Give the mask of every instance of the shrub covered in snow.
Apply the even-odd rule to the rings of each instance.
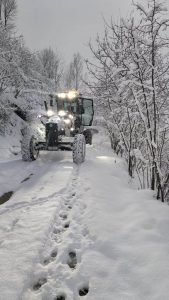
[[[128,20],[120,19],[118,24],[112,23],[106,26],[105,34],[103,38],[97,37],[96,46],[89,45],[97,62],[93,63],[87,62],[88,69],[93,77],[93,83],[89,85],[94,94],[100,115],[104,117],[105,123],[111,139],[112,146],[115,151],[124,155],[128,163],[128,171],[131,177],[136,173],[138,174],[141,187],[143,188],[147,187],[157,191],[157,198],[165,199],[169,199],[169,178],[168,174],[169,164],[169,133],[168,110],[169,57],[168,56],[169,38],[166,31],[169,24],[169,20],[166,8],[156,0],[150,0],[144,9],[142,5],[134,4],[134,12]],[[134,16],[138,10],[140,18],[136,21]]]

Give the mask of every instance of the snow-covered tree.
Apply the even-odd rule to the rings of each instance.
[[[169,69],[169,61],[167,53],[169,44],[169,39],[166,34],[166,30],[169,24],[169,20],[166,14],[166,8],[156,0],[149,0],[146,8],[139,4],[134,4],[134,8],[139,12],[140,19],[136,22],[133,15],[127,20],[121,19],[118,25],[113,23],[106,25],[105,35],[103,39],[97,38],[95,49],[90,43],[90,47],[96,59],[96,63],[87,62],[88,68],[94,79],[94,83],[90,87],[94,94],[105,119],[105,123],[109,131],[113,147],[116,152],[120,152],[124,154],[128,163],[129,174],[132,176],[135,169],[139,177],[141,187],[149,187],[154,190],[157,189],[157,196],[164,200],[166,193],[169,179],[167,169],[169,167],[168,156],[168,107],[168,91]]]
[[[12,34],[11,30],[7,27],[1,22],[0,25],[0,125],[0,129],[1,133],[4,132],[4,128],[7,128],[6,124],[10,124],[10,116],[14,109],[26,111],[27,110],[38,105],[43,102],[44,94],[55,90],[54,86],[55,86],[43,71],[42,65],[36,53],[32,53],[25,45],[22,37],[17,37]],[[32,96],[36,94],[36,97]],[[42,93],[40,97],[41,91]]]
[[[54,83],[55,90],[57,90],[59,87],[63,72],[63,65],[61,57],[50,48],[46,48],[46,49],[40,51],[38,55],[41,65],[41,71],[44,76],[45,76]]]
[[[0,0],[0,20],[4,25],[6,29],[8,26],[8,29],[11,28],[9,29],[13,28],[14,24],[13,22],[16,15],[17,9],[17,4],[16,0]]]
[[[67,71],[65,75],[65,85],[67,89],[72,89],[81,90],[83,85],[84,85],[83,80],[84,73],[83,72],[83,60],[80,54],[81,53],[78,53],[74,54],[73,58],[68,67]]]

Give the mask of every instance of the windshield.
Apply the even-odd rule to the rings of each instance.
[[[58,112],[59,110],[63,110],[76,114],[77,112],[77,101],[63,100],[57,100],[57,102]]]

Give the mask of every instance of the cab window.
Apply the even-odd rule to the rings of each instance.
[[[82,125],[87,126],[91,126],[92,124],[94,112],[93,105],[93,100],[89,99],[83,99],[83,100],[82,104],[83,102],[84,113],[82,115]]]

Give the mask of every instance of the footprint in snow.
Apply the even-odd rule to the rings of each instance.
[[[62,234],[64,230],[62,227],[62,229],[58,228],[55,228],[53,231],[53,241],[54,239],[57,243],[61,243],[62,239]]]
[[[76,195],[76,193],[74,191],[71,195],[71,197],[75,197]]]
[[[68,222],[64,224],[64,228],[66,229],[69,228],[70,224],[69,222]]]
[[[67,195],[67,199],[65,199],[64,203],[66,204],[64,205],[69,205],[71,203],[73,203],[71,202],[75,199],[76,195],[76,192],[72,192],[74,191],[70,192],[71,193]]]
[[[67,262],[68,266],[72,269],[75,269],[77,264],[77,259],[76,252],[75,251],[71,251],[70,253],[69,251],[68,257],[69,255]]]
[[[66,299],[66,295],[65,294],[61,294],[59,295],[55,298],[53,299],[56,300],[65,300]]]
[[[89,290],[89,286],[87,285],[83,286],[83,287],[79,289],[79,296],[86,296],[88,294]]]
[[[46,278],[42,278],[37,281],[39,282],[36,282],[33,286],[33,290],[35,291],[39,290],[42,286],[43,285],[47,282],[47,279]]]
[[[60,218],[64,220],[67,219],[67,214],[61,213],[60,216]]]
[[[62,233],[64,231],[62,229],[58,228],[54,228],[53,233],[53,234],[57,235]]]
[[[71,207],[71,203],[70,198],[66,199],[64,201],[65,208],[67,206],[68,208],[69,204]]]
[[[47,265],[51,262],[54,261],[54,260],[57,256],[57,251],[55,250],[49,255],[51,256],[43,260],[45,261],[43,262],[46,266]]]

